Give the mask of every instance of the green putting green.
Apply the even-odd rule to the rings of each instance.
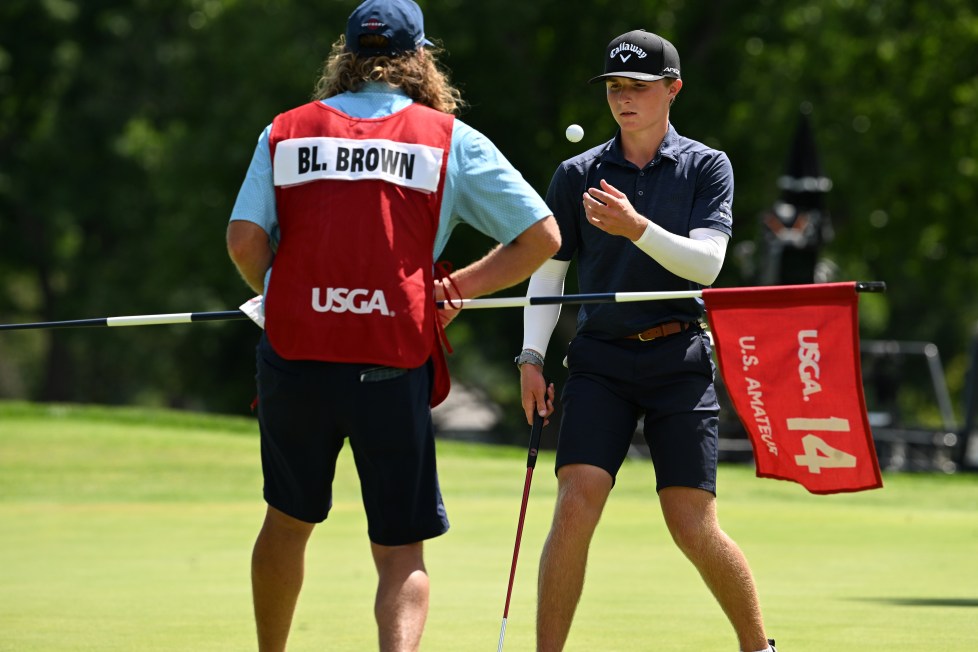
[[[247,419],[144,410],[0,403],[0,650],[195,650],[254,650],[249,574],[251,546],[263,516],[256,423]],[[817,497],[792,484],[756,478],[747,466],[722,466],[720,474],[720,522],[746,552],[757,578],[769,632],[787,652],[936,650],[968,652],[978,647],[978,475],[885,475],[882,491]],[[696,573],[671,542],[659,516],[650,462],[628,461],[622,471],[592,546],[586,588],[566,650],[737,650],[733,633]],[[432,586],[431,609],[422,648],[427,651],[492,649],[497,643],[525,473],[526,449],[439,441],[440,473],[452,530],[425,545]],[[291,637],[292,650],[375,650],[372,607],[375,578],[352,460],[347,449],[339,465],[334,512],[312,537],[307,560],[307,574]],[[506,635],[506,650],[532,650],[537,562],[556,495],[552,452],[542,451],[534,475]]]

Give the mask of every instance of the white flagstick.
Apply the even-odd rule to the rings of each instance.
[[[177,324],[206,321],[250,319],[264,329],[264,313],[261,294],[240,305],[238,310],[211,312],[179,313],[121,316],[51,322],[12,324],[0,324],[0,330],[17,330],[92,327],[113,327]],[[681,291],[677,292],[641,292],[565,295],[534,297],[506,297],[441,301],[436,302],[439,308],[449,307],[470,309],[523,307],[533,305],[627,302],[701,297],[702,291]]]
[[[239,310],[108,317],[60,321],[25,323],[0,324],[0,331],[9,330],[49,329],[79,327],[134,326],[190,323],[194,322],[250,319],[262,327],[264,322],[261,294],[242,305]],[[619,303],[644,301],[701,298],[704,291],[698,290],[665,292],[626,292],[527,297],[508,297],[473,299],[460,299],[436,302],[438,308],[499,308],[522,307],[537,305]],[[855,291],[860,292],[884,292],[886,288],[885,282],[855,282]],[[756,289],[766,288],[774,289],[779,286],[757,286]],[[817,284],[797,287],[816,287]]]

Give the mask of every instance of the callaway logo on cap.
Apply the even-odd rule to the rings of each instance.
[[[419,6],[412,0],[367,0],[356,8],[349,18],[346,30],[346,45],[349,50],[360,56],[368,57],[377,56],[397,56],[432,43],[425,38],[422,12]]]
[[[655,81],[666,77],[680,79],[680,62],[677,50],[669,41],[653,33],[642,30],[634,30],[617,37],[609,43],[606,52],[604,73],[589,80],[589,84],[611,77],[624,77],[644,81]]]

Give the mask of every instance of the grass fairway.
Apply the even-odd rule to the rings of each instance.
[[[217,651],[255,649],[248,574],[251,546],[263,515],[256,426],[251,420],[172,413],[0,403],[0,651],[120,650]],[[883,490],[836,496],[812,496],[797,485],[755,478],[749,467],[723,466],[720,475],[720,521],[746,552],[757,576],[768,627],[785,652],[933,650],[974,651],[978,645],[978,476],[886,475]],[[659,518],[650,463],[630,460],[623,469],[592,547],[588,582],[567,650],[735,651],[738,647],[728,625],[697,575],[672,544]],[[453,530],[426,545],[432,585],[431,611],[422,648],[427,651],[493,650],[497,642],[525,472],[525,450],[439,442],[440,473]],[[306,582],[293,629],[291,651],[376,649],[372,609],[374,574],[351,456],[345,452],[338,471],[334,511],[310,542]],[[543,452],[534,478],[506,638],[506,650],[533,650],[535,571],[555,496],[552,453]]]

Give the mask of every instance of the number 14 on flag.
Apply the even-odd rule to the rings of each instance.
[[[795,461],[798,466],[807,467],[810,473],[820,474],[822,468],[852,468],[856,466],[857,460],[855,456],[833,447],[828,444],[820,437],[809,432],[801,438],[804,454],[795,456]],[[842,418],[831,417],[827,418],[787,418],[787,426],[790,431],[850,432],[849,420]]]

